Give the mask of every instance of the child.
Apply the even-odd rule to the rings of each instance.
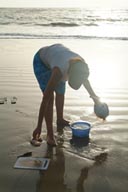
[[[43,94],[39,112],[38,122],[36,128],[33,132],[33,141],[39,141],[42,128],[42,124],[43,118],[45,118],[47,130],[47,143],[52,146],[56,145],[56,142],[54,137],[53,128],[53,110],[54,92],[56,93],[55,104],[56,102],[57,120],[57,126],[65,126],[69,124],[69,122],[65,120],[64,121],[63,114],[64,100],[65,88],[65,82],[67,81],[71,88],[75,89],[75,90],[79,89],[82,84],[84,85],[84,86],[95,103],[99,102],[99,98],[94,92],[88,80],[89,72],[88,66],[80,55],[72,51],[66,47],[61,44],[52,44],[54,45],[44,47],[42,48],[35,54],[33,64],[34,68],[34,72],[35,74],[40,87]]]

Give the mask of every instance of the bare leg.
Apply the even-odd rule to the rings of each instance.
[[[45,113],[45,118],[47,129],[47,140],[48,144],[55,145],[54,135],[53,130],[53,106],[54,98],[54,94],[52,94],[48,104],[47,109]]]
[[[63,115],[64,101],[64,95],[58,94],[56,94],[56,107],[57,117],[57,121],[61,121],[63,119]]]
[[[63,115],[64,101],[64,95],[60,94],[57,94],[56,92],[56,105],[57,119],[57,127],[61,127],[61,128],[65,126],[69,125],[69,121],[64,120]]]

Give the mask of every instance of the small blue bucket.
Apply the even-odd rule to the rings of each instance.
[[[79,122],[75,122],[70,125],[70,127],[72,130],[72,134],[73,136],[82,138],[85,137],[89,137],[90,130],[91,128],[91,124],[89,122],[83,121],[77,121]]]

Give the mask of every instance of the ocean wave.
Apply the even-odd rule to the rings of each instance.
[[[23,26],[21,25],[25,26],[26,25],[35,27],[33,26],[44,26],[49,27],[47,26],[58,27],[70,27],[85,26],[99,26],[99,25],[93,22],[86,22],[82,23],[68,22],[70,23],[66,22],[57,22],[43,23],[37,23],[37,22],[35,23],[31,22],[27,22],[21,21],[18,23],[14,22],[16,23],[3,21],[1,22],[0,23],[1,27],[3,25],[7,25],[5,26],[10,25],[18,25],[16,26],[20,25]]]
[[[110,40],[117,40],[128,41],[128,37],[120,37],[104,36],[88,36],[84,35],[86,36],[78,35],[36,35],[24,33],[25,34],[21,33],[1,33],[0,35],[0,39],[93,39],[91,40],[95,39]]]
[[[71,23],[58,22],[53,22],[49,24],[52,26],[66,26],[64,27],[69,26],[67,27],[80,26],[76,23],[73,23],[69,22]]]
[[[23,18],[17,19],[12,19],[2,18],[0,19],[0,23],[1,27],[3,25],[23,25],[35,26],[45,26],[62,27],[68,27],[85,26],[98,26],[102,24],[111,24],[116,25],[118,23],[120,25],[126,25],[127,27],[128,18],[91,18],[91,19],[87,17],[83,19],[76,18],[73,20],[68,19],[66,20],[60,19],[57,21],[53,21],[53,19],[48,20],[48,19],[43,18],[42,20],[40,19],[35,20],[37,19],[32,20],[28,18],[29,19],[21,19]]]
[[[51,22],[53,23],[43,24],[36,24],[34,25],[42,26],[46,26],[59,27],[71,27],[84,26],[98,26],[98,24],[94,23],[85,23],[79,24],[81,23],[77,24],[79,23],[73,23],[69,22],[71,23],[57,22]]]
[[[36,23],[32,25],[39,26],[46,26],[59,27],[72,27],[79,26],[79,24],[75,23],[70,23],[56,22],[53,22],[49,23]]]
[[[29,25],[34,26],[38,25],[43,26],[52,26],[56,27],[61,26],[61,27],[86,26],[93,26],[100,25],[108,23],[113,24],[127,25],[128,18],[127,9],[121,10],[106,10],[106,9],[101,11],[93,9],[91,10],[84,9],[82,10],[78,8],[79,9],[15,9],[17,8],[11,9],[1,9],[0,7],[0,25],[13,25],[11,24],[18,25]]]
[[[0,25],[9,25],[13,23],[10,22],[2,21],[1,23],[0,21]]]

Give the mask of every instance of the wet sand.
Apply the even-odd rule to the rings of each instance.
[[[126,192],[128,188],[128,184],[127,180],[128,176],[128,136],[127,132],[128,128],[128,79],[127,74],[128,68],[127,63],[128,57],[127,52],[128,48],[127,41],[81,40],[52,40],[48,39],[44,40],[20,40],[4,40],[0,40],[1,45],[0,50],[0,99],[4,99],[4,104],[0,104],[0,167],[0,190],[4,192],[25,192],[29,191],[34,192],[49,192],[53,191],[64,192],[95,192],[103,191],[106,192]],[[33,73],[32,62],[34,53],[42,46],[48,45],[56,42],[63,43],[81,54],[89,64],[90,70],[90,80],[95,90],[102,99],[109,104],[110,111],[110,115],[105,122],[97,118],[93,112],[93,103],[86,92],[83,87],[78,91],[74,91],[67,86],[65,101],[65,107],[64,114],[65,118],[73,122],[81,119],[89,121],[92,125],[89,142],[88,145],[78,143],[72,140],[72,134],[70,128],[65,128],[63,134],[56,132],[56,113],[54,113],[54,131],[59,145],[53,150],[48,147],[45,141],[46,133],[45,122],[43,126],[42,136],[44,140],[41,146],[37,148],[30,145],[31,134],[36,125],[38,114],[39,105],[41,100],[41,93]],[[47,171],[38,171],[13,169],[17,156],[30,151],[34,157],[47,157],[51,159],[50,164]],[[16,103],[12,105],[13,97],[17,98]]]

